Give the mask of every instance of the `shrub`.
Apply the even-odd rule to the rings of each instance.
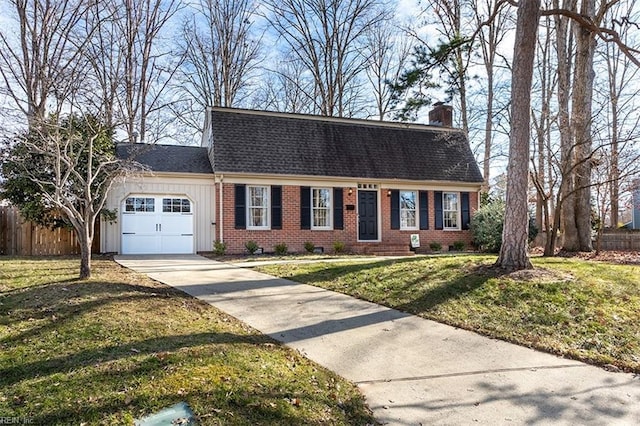
[[[436,242],[431,242],[429,245],[430,249],[435,252],[438,252],[442,250],[442,246],[440,243]]]
[[[465,246],[465,242],[461,241],[456,241],[453,243],[453,247],[455,251],[460,251],[464,250]]]
[[[488,203],[475,212],[471,220],[470,225],[474,240],[474,245],[483,251],[499,253],[502,242],[502,236],[505,208],[505,203],[501,200],[495,200]],[[537,234],[537,230],[533,219],[530,218],[529,222],[528,237],[529,241],[533,240]]]
[[[256,253],[258,251],[259,247],[258,243],[252,240],[250,240],[246,242],[244,246],[248,253],[252,255]]]
[[[476,211],[472,217],[470,225],[474,240],[474,245],[482,251],[491,252],[499,252],[501,244],[505,206],[504,202],[500,200],[496,200],[488,203]]]
[[[304,247],[307,253],[313,253],[315,249],[315,245],[312,242],[308,241],[304,243]]]
[[[341,241],[335,241],[333,244],[333,250],[335,254],[337,254],[344,253],[345,249],[345,243]]]
[[[278,243],[280,244],[276,244],[274,247],[275,254],[280,255],[286,255],[288,252],[288,247],[286,243]]]
[[[215,240],[213,246],[214,254],[218,256],[222,256],[226,253],[227,245],[226,243],[219,241],[221,240]]]

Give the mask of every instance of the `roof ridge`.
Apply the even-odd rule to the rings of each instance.
[[[319,121],[352,125],[355,124],[372,126],[377,127],[393,128],[430,131],[454,132],[459,133],[463,129],[420,123],[398,122],[374,120],[359,118],[335,117],[309,114],[259,110],[238,108],[220,107],[207,107],[208,112],[217,112],[276,117],[290,119],[296,119],[312,121]]]

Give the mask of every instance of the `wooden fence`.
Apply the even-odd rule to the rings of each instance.
[[[76,235],[73,229],[61,228],[51,229],[37,225],[30,221],[25,221],[21,216],[17,208],[10,206],[0,206],[0,255],[15,255],[20,256],[43,255],[69,255],[80,254],[80,249]],[[96,224],[96,232],[93,243],[92,252],[99,253],[99,224]]]

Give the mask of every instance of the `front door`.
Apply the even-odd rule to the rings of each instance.
[[[378,216],[377,201],[378,191],[360,190],[358,193],[358,214],[359,218],[358,223],[358,240],[378,240]]]

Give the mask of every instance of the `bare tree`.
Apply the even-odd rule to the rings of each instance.
[[[527,199],[530,126],[530,105],[533,71],[533,66],[537,37],[533,36],[537,34],[540,11],[540,0],[521,0],[518,5],[512,74],[511,117],[511,128],[509,158],[507,173],[507,186],[505,219],[503,228],[502,245],[496,265],[507,270],[529,269],[533,267],[528,256],[527,242],[528,234],[528,214]]]
[[[16,14],[17,38],[13,38],[10,31],[0,31],[0,74],[4,82],[6,92],[27,119],[30,126],[45,119],[48,108],[52,106],[58,111],[74,89],[75,81],[68,79],[69,75],[78,75],[77,69],[83,65],[78,60],[84,46],[86,34],[79,34],[87,8],[86,2],[79,0],[48,1],[44,0],[11,0],[9,4]]]
[[[117,104],[130,142],[146,142],[148,115],[159,111],[166,106],[161,101],[161,97],[176,69],[175,64],[169,66],[170,52],[168,48],[163,49],[158,45],[160,33],[180,7],[179,0],[124,0],[124,8],[121,7],[121,3],[114,0],[108,0],[111,9],[123,14],[114,20],[122,41],[118,48],[123,62],[122,91],[117,98]]]
[[[634,66],[628,57],[623,54],[618,47],[607,42],[600,53],[604,58],[606,66],[606,84],[602,85],[608,89],[603,97],[608,100],[607,128],[606,137],[611,143],[609,172],[611,177],[611,181],[607,192],[610,198],[610,226],[614,228],[618,226],[619,218],[619,203],[621,180],[621,176],[624,172],[620,159],[621,155],[626,158],[625,153],[633,134],[637,132],[640,119],[636,109],[638,105],[636,101],[640,90],[634,83],[640,74],[640,68]],[[617,4],[610,12],[608,18],[611,27],[614,27],[619,15],[623,4]],[[622,40],[629,45],[633,43],[627,27],[622,27],[620,35]],[[622,10],[623,15],[628,11]],[[602,189],[598,192],[602,194]]]
[[[534,132],[535,142],[532,147],[533,151],[531,180],[536,190],[536,204],[535,217],[538,228],[543,231],[543,235],[547,235],[551,232],[556,180],[556,175],[554,167],[554,149],[552,145],[552,127],[555,123],[555,118],[552,111],[552,103],[556,93],[558,73],[553,62],[553,54],[552,50],[555,33],[551,17],[547,16],[544,20],[543,29],[538,41],[537,54],[538,64],[535,68],[537,85],[533,93],[540,93],[537,101],[539,108],[532,108],[532,124]]]
[[[392,108],[393,100],[393,92],[388,82],[397,81],[401,74],[410,55],[411,45],[409,38],[390,21],[379,21],[367,29],[365,33],[365,44],[363,52],[367,66],[365,70],[365,74],[370,84],[375,104],[375,116],[380,120],[384,120]]]
[[[456,94],[460,104],[460,111],[462,130],[467,134],[469,133],[468,81],[468,70],[472,63],[472,53],[474,49],[474,41],[469,32],[474,29],[473,23],[473,7],[463,0],[427,0],[427,4],[431,7],[425,13],[437,23],[437,30],[441,37],[438,47],[428,47],[429,55],[433,60],[433,64],[439,68],[447,81],[447,93]],[[492,24],[499,21],[500,17],[496,16]],[[425,46],[429,46],[425,39],[421,41]]]
[[[638,57],[640,50],[626,44],[615,27],[609,28],[602,25],[604,17],[609,9],[620,1],[605,1],[585,0],[578,5],[577,0],[565,0],[562,5],[556,0],[553,9],[542,11],[546,15],[555,15],[557,35],[559,79],[559,127],[561,139],[561,178],[556,212],[560,224],[554,224],[555,229],[562,228],[562,247],[570,251],[588,251],[592,250],[591,237],[591,157],[596,150],[593,147],[592,125],[593,81],[594,77],[593,60],[597,38],[613,43],[622,51],[631,62],[640,65]],[[621,27],[635,26],[626,13],[616,21]],[[574,31],[569,32],[570,25]]]
[[[494,119],[497,112],[494,104],[496,93],[496,83],[499,58],[506,62],[506,58],[501,56],[499,49],[505,38],[510,28],[511,12],[509,8],[500,8],[495,0],[474,0],[471,5],[475,15],[475,23],[479,30],[477,34],[481,53],[486,74],[486,112],[484,130],[484,146],[483,163],[484,191],[489,192],[494,126]],[[488,15],[495,16],[487,25],[482,25],[486,18],[483,11]]]
[[[202,116],[207,106],[219,106],[230,107],[242,103],[261,58],[261,35],[255,32],[254,25],[257,6],[253,0],[199,0],[193,5],[194,13],[183,25],[181,47],[185,60],[178,71],[175,88],[181,98],[186,98],[190,101],[176,106],[174,110],[184,123],[195,131],[201,131]]]
[[[320,114],[330,116],[353,116],[354,100],[358,97],[359,79],[366,65],[366,60],[360,52],[365,42],[365,30],[380,21],[388,19],[390,15],[379,0],[268,0],[265,4],[269,23],[279,36],[290,54],[302,62],[306,70],[313,77],[314,87],[314,95],[313,99]]]
[[[259,89],[252,103],[256,108],[281,112],[312,114],[319,112],[314,109],[314,80],[305,74],[306,69],[303,62],[288,55],[280,58],[276,65],[276,69],[269,69],[264,76]]]

